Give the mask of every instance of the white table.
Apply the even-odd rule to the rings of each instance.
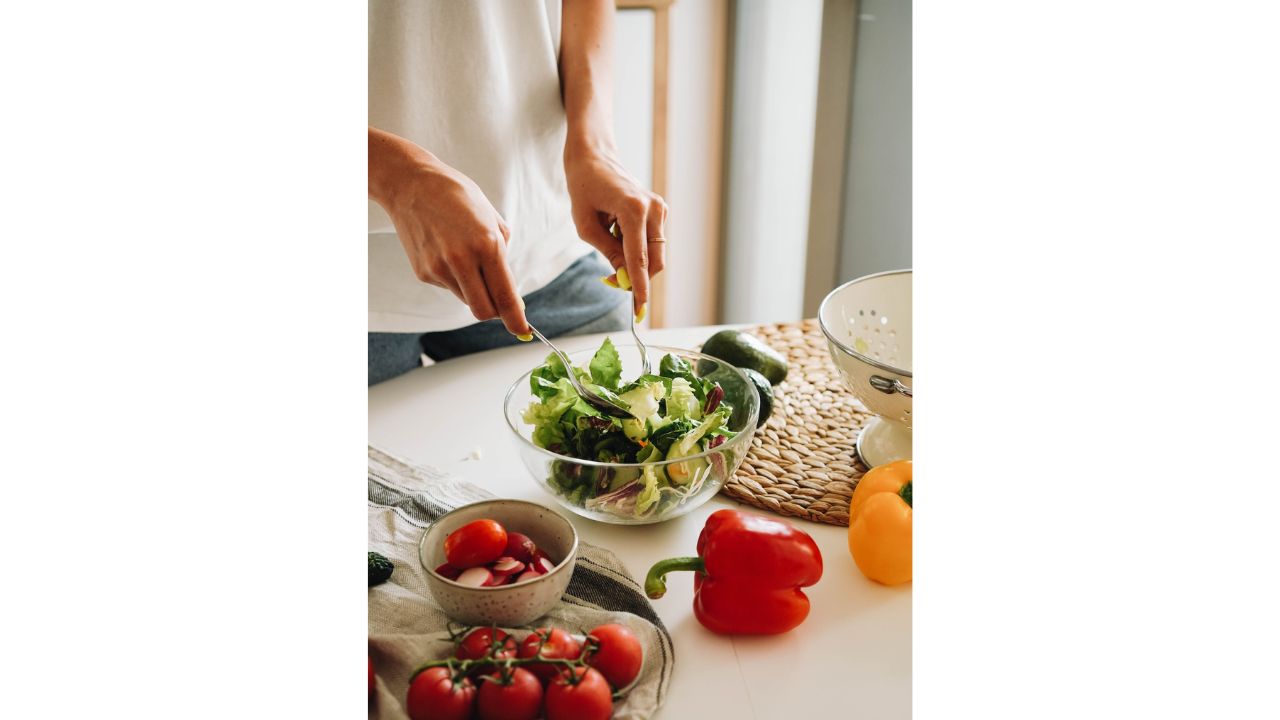
[[[888,589],[862,578],[848,554],[846,528],[789,519],[816,539],[824,558],[824,575],[818,584],[806,590],[813,607],[801,627],[779,637],[718,636],[701,627],[692,613],[692,572],[668,575],[668,594],[653,604],[672,635],[677,663],[661,718],[788,718],[907,718],[911,717],[912,619],[911,585]],[[516,378],[541,362],[548,349],[536,341],[528,345],[482,353],[426,367],[368,389],[369,442],[411,461],[451,471],[500,496],[525,499],[559,508],[535,483],[522,465],[501,411],[505,392]],[[623,527],[598,523],[569,514],[584,541],[613,550],[635,578],[641,580],[654,560],[693,553],[700,530],[710,512],[726,507],[751,509],[720,495],[686,516],[659,525]],[[716,328],[650,330],[643,336],[649,344],[691,348],[705,340]],[[556,341],[567,352],[597,347],[604,336],[583,336]],[[480,460],[465,459],[474,451],[480,452]]]

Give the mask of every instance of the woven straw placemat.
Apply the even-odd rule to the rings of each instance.
[[[858,458],[854,447],[860,430],[874,415],[868,412],[845,385],[831,359],[825,338],[815,318],[799,322],[762,325],[745,329],[788,358],[790,367],[786,381],[774,387],[775,400],[772,415],[752,438],[752,446],[743,464],[721,491],[735,499],[771,512],[836,525],[848,526],[848,512],[852,491],[867,469]]]

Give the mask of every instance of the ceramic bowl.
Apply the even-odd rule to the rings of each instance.
[[[461,624],[513,626],[528,625],[551,610],[566,591],[574,569],[579,537],[570,522],[555,511],[536,503],[511,499],[496,499],[465,505],[442,516],[424,532],[419,544],[419,558],[425,570],[429,588],[436,602],[451,619]],[[512,585],[479,588],[463,585],[438,575],[433,569],[445,563],[443,546],[446,536],[472,521],[485,518],[494,520],[510,531],[524,533],[557,564],[551,572],[534,579]]]
[[[833,360],[847,386],[870,411],[880,416],[867,425],[857,441],[858,453],[869,467],[911,457],[912,404],[912,273],[910,269],[873,274],[852,280],[829,293],[820,307],[818,317]]]

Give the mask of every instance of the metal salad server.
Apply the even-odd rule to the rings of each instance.
[[[591,406],[606,415],[623,419],[632,417],[629,411],[618,406],[586,388],[579,380],[567,355],[563,352],[534,327],[530,324],[529,326],[533,334],[550,348],[558,356],[568,372],[568,379],[580,397]]]

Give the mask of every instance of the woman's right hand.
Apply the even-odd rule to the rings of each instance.
[[[477,185],[469,178],[450,167],[420,147],[400,137],[369,128],[369,196],[388,212],[416,276],[425,283],[448,289],[471,309],[478,321],[500,317],[509,332],[527,340],[531,332],[524,313],[524,305],[504,257],[510,230]]]

